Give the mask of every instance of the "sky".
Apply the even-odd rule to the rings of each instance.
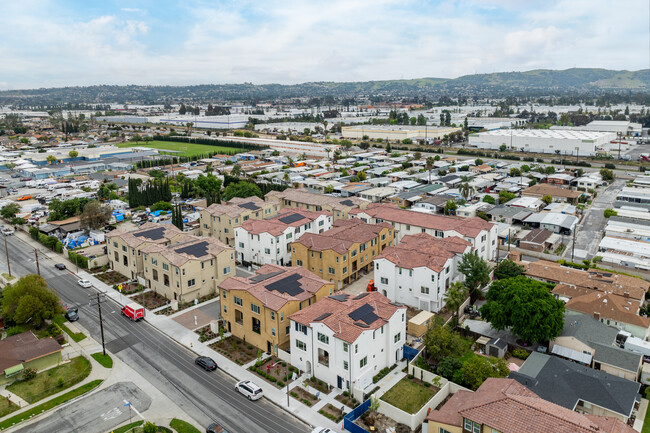
[[[463,0],[453,1],[393,0],[265,0],[252,1],[136,0],[0,0],[0,89],[13,89],[111,84],[170,85],[219,84],[248,82],[292,84],[315,81],[360,81],[432,77],[453,78],[467,74],[583,67],[636,70],[650,68],[650,2],[646,0]]]

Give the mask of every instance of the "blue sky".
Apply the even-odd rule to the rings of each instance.
[[[252,82],[289,84],[310,81],[354,81],[430,77],[452,78],[468,74],[548,68],[597,67],[634,70],[649,68],[649,0],[607,0],[468,0],[446,1],[402,0],[370,0],[154,1],[9,0],[0,2],[0,89],[7,89],[104,84],[172,85]]]

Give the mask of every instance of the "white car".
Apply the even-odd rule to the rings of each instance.
[[[78,285],[79,285],[84,288],[88,288],[92,287],[92,283],[88,280],[83,280],[83,279],[78,281]]]
[[[6,236],[12,235],[16,232],[12,229],[10,228],[3,227],[1,231],[2,231],[2,234]]]
[[[322,427],[315,427],[312,431],[311,433],[337,433],[337,432],[328,428]]]
[[[263,390],[257,385],[250,381],[246,380],[238,382],[235,386],[235,390],[246,396],[250,400],[257,400],[263,397]]]

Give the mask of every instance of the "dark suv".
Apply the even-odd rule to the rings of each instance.
[[[216,370],[217,366],[216,362],[211,358],[209,357],[204,356],[200,356],[195,359],[195,364],[196,364],[203,368],[207,371],[212,371]]]
[[[73,322],[77,321],[79,318],[78,311],[79,310],[75,307],[68,309],[65,314],[65,318],[69,320],[67,321]]]
[[[216,423],[213,423],[209,425],[206,430],[206,433],[228,433],[220,424]]]

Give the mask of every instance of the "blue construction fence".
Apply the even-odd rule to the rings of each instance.
[[[407,345],[403,345],[403,357],[409,361],[409,362],[413,360],[418,354],[419,352],[420,351]]]
[[[370,398],[355,408],[350,412],[344,416],[344,429],[352,433],[370,433],[356,424],[353,422],[366,412],[369,408],[371,403],[371,399]]]

